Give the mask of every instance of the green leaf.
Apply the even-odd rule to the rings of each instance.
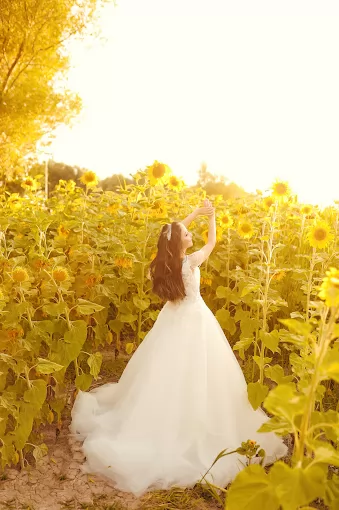
[[[110,329],[116,333],[117,334],[121,332],[124,326],[124,324],[120,321],[116,319],[109,321],[109,325]]]
[[[252,337],[250,338],[244,338],[240,340],[233,346],[233,350],[240,350],[242,349],[247,350],[252,344],[254,340],[254,338]]]
[[[47,304],[42,307],[43,312],[47,313],[49,315],[54,316],[58,316],[64,313],[68,308],[66,303],[62,301],[63,302],[57,303],[51,303]]]
[[[227,495],[227,510],[279,510],[280,504],[275,492],[274,488],[263,467],[258,465],[252,465],[244,469],[238,474],[228,490]]]
[[[33,454],[33,455],[36,461],[40,460],[42,458],[47,455],[48,451],[48,448],[46,444],[44,443],[34,447]]]
[[[138,318],[138,316],[137,315],[129,314],[122,314],[119,316],[119,320],[122,322],[126,323],[130,323],[135,322]]]
[[[339,415],[335,410],[330,410],[325,412],[320,412],[316,411],[311,414],[311,425],[319,430],[322,430],[327,437],[334,442],[336,442],[339,435]]]
[[[265,376],[272,380],[278,384],[284,384],[289,382],[293,380],[293,376],[292,375],[286,376],[285,375],[283,368],[279,365],[276,365],[265,368]]]
[[[82,373],[82,374],[76,377],[75,380],[75,384],[76,388],[83,391],[87,391],[90,387],[92,383],[93,378],[92,375],[84,373]]]
[[[326,442],[320,442],[324,444],[318,447],[314,448],[315,462],[322,464],[330,464],[339,467],[339,452],[329,444],[324,443]],[[317,440],[317,444],[321,443]]]
[[[32,404],[34,408],[41,409],[42,406],[46,399],[47,393],[47,386],[46,381],[41,379],[31,380],[31,387],[24,392],[24,398],[25,402]]]
[[[233,318],[230,316],[230,312],[227,310],[223,308],[220,309],[216,311],[216,317],[221,327],[226,330],[230,332],[231,336],[235,333],[236,329],[235,323]]]
[[[273,331],[269,333],[262,331],[259,332],[259,334],[260,338],[265,346],[266,347],[274,353],[277,352],[277,348],[279,343],[279,334],[277,330],[273,330]]]
[[[135,295],[133,297],[133,302],[135,306],[143,311],[150,307],[150,300],[148,299],[142,299]]]
[[[332,479],[331,479],[327,481],[327,485],[325,491],[325,496],[324,498],[325,504],[329,506],[330,510],[339,510],[339,477],[337,474],[333,474]]]
[[[304,414],[306,403],[306,396],[297,392],[294,383],[286,384],[279,385],[272,390],[270,392],[265,401],[265,407],[269,413],[273,415],[283,417],[290,423],[294,423],[294,419],[298,416]]]
[[[248,398],[253,408],[256,409],[261,405],[265,398],[268,393],[269,389],[267,386],[258,381],[254,383],[249,383],[247,388],[248,394]]]
[[[266,422],[259,428],[258,432],[273,432],[278,433],[282,435],[286,435],[293,432],[293,428],[290,423],[289,421],[282,417],[275,416]]]
[[[79,298],[77,301],[78,307],[85,306],[91,307],[92,308],[94,312],[99,312],[103,310],[104,310],[105,307],[96,303],[83,299]]]
[[[257,319],[253,319],[248,317],[249,318],[245,318],[241,319],[240,325],[241,331],[243,336],[248,337],[252,336],[255,330],[259,327],[260,323]]]
[[[130,353],[131,355],[134,349],[134,344],[132,343],[127,343],[125,349],[126,349],[126,353],[130,355]]]
[[[89,365],[90,369],[90,373],[97,381],[98,375],[99,375],[102,363],[102,355],[99,351],[95,353],[90,355],[87,360],[87,364]]]
[[[220,299],[226,299],[228,298],[231,291],[228,287],[220,286],[218,286],[216,290],[216,296]]]
[[[58,371],[64,368],[64,366],[56,363],[50,360],[47,360],[42,358],[38,358],[38,363],[36,367],[37,371],[43,374],[50,374],[54,372]]]
[[[250,293],[257,291],[261,286],[259,285],[261,284],[248,284],[242,289],[241,294],[240,296],[243,297]]]
[[[313,328],[311,324],[299,321],[295,319],[279,319],[279,323],[280,322],[288,328],[290,332],[300,335],[304,336],[308,336],[311,332]]]
[[[269,357],[264,357],[263,359],[259,356],[255,355],[257,356],[253,356],[253,359],[258,366],[259,368],[263,367],[267,364],[271,362],[273,358]]]
[[[52,351],[50,355],[51,359],[57,363],[65,366],[63,367],[68,367],[69,363],[74,360],[78,357],[87,337],[87,326],[86,322],[82,320],[72,322],[72,329],[66,332],[64,336],[64,342],[60,340],[54,342],[52,347]]]
[[[331,379],[336,380],[334,381],[339,382],[339,351],[330,347],[327,352],[324,360],[320,367],[320,375],[322,380],[326,380]]]
[[[323,496],[325,491],[326,477],[325,471],[318,466],[312,466],[306,469],[296,468],[292,468],[282,462],[276,462],[270,470],[269,477],[281,504],[282,510],[295,510],[312,502],[315,498]]]

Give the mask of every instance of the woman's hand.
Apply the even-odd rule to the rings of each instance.
[[[208,199],[205,199],[204,202],[204,206],[197,209],[197,215],[210,216],[214,215],[215,214],[215,210],[211,203]]]

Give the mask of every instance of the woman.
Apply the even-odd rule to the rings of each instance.
[[[82,448],[87,459],[82,471],[104,475],[112,480],[115,487],[139,496],[150,489],[167,489],[173,486],[190,487],[202,478],[220,452],[225,449],[232,451],[249,439],[256,440],[266,452],[265,464],[271,463],[286,454],[287,449],[282,440],[272,433],[260,434],[256,432],[267,417],[261,409],[254,411],[247,399],[247,386],[239,365],[218,322],[201,297],[199,289],[200,272],[199,267],[209,256],[216,243],[215,211],[207,199],[203,207],[196,210],[180,223],[176,222],[163,226],[158,242],[158,252],[150,267],[150,277],[153,283],[153,291],[166,302],[153,326],[130,360],[118,383],[109,383],[89,392],[79,392],[72,411],[71,432],[84,441]],[[244,458],[236,453],[219,459],[206,478],[219,486],[226,486],[244,466]],[[186,256],[186,250],[192,246],[192,234],[186,229],[190,222],[201,214],[209,216],[208,241],[204,247]]]

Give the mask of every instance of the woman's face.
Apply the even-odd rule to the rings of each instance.
[[[181,235],[182,249],[185,250],[190,247],[193,246],[192,237],[192,235],[183,224],[180,223],[181,233]]]

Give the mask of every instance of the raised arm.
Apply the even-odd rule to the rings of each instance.
[[[216,229],[215,212],[213,208],[213,214],[209,216],[209,220],[208,239],[206,244],[199,250],[195,252],[188,256],[189,261],[192,268],[201,265],[209,256],[213,250],[215,246],[216,242]]]

